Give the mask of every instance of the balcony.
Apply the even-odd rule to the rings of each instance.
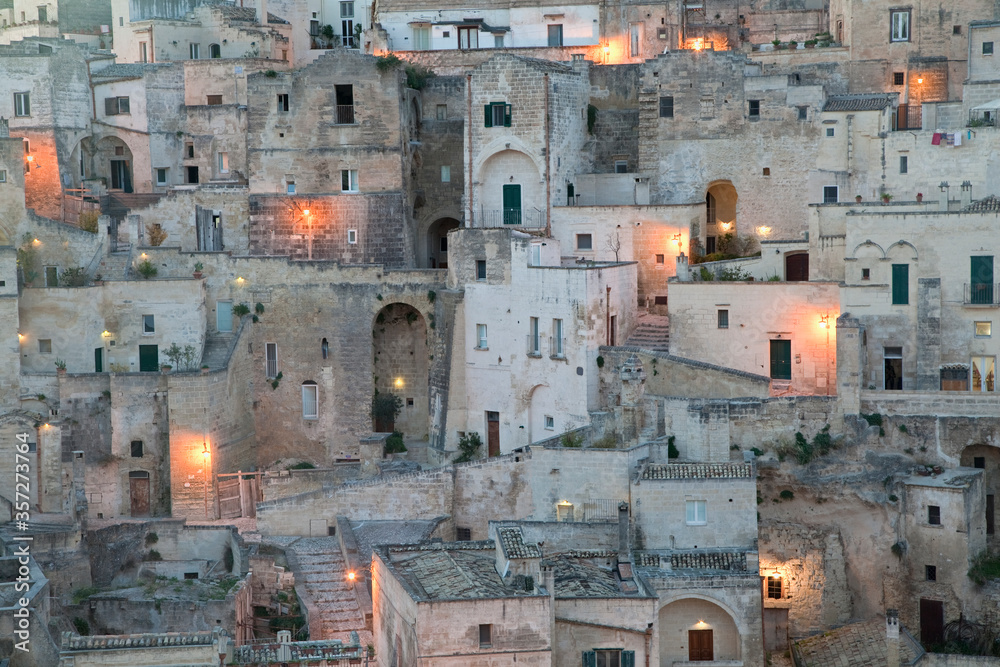
[[[996,307],[1000,304],[1000,285],[989,283],[965,283],[964,288],[963,305],[986,306]]]
[[[538,209],[523,210],[510,208],[499,210],[489,210],[481,209],[476,216],[473,227],[480,228],[494,228],[515,227],[539,229],[545,227],[545,212]]]
[[[922,128],[922,109],[921,105],[899,104],[892,117],[892,129],[896,131],[907,130],[918,130]]]
[[[334,122],[338,125],[351,125],[356,124],[354,106],[352,105],[335,105],[335,117]]]

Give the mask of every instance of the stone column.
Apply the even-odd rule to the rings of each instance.
[[[889,608],[886,612],[886,634],[887,658],[886,663],[887,667],[900,667],[899,626],[898,610]]]
[[[864,330],[858,319],[851,317],[849,313],[844,313],[837,320],[836,352],[837,366],[836,371],[838,404],[843,415],[856,415],[860,413],[860,394],[864,381],[864,357],[863,342]]]
[[[41,512],[62,512],[61,445],[61,427],[46,423],[39,427],[37,437],[38,463],[39,467],[38,476],[38,504]]]

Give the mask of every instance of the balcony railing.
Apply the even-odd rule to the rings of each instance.
[[[893,115],[893,131],[922,129],[922,108],[920,104],[899,104]]]
[[[526,353],[530,356],[541,356],[541,336],[536,334],[528,334],[526,337]]]
[[[353,105],[336,105],[335,110],[335,123],[339,125],[351,124],[355,124],[355,114]]]
[[[967,305],[980,305],[995,306],[1000,305],[1000,285],[989,283],[968,283],[964,285],[964,297],[963,302]]]
[[[537,209],[524,210],[523,209],[487,210],[483,209],[479,211],[472,227],[481,228],[501,228],[506,227],[545,228],[545,212]]]

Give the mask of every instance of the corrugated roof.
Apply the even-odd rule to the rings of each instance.
[[[835,95],[828,98],[824,107],[823,112],[837,112],[879,110],[893,105],[898,97],[898,93],[870,93],[866,94]]]

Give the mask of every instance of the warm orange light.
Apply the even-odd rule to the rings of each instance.
[[[25,337],[23,334],[19,333],[18,332],[18,337],[19,341],[22,341]]]
[[[820,317],[819,326],[822,328],[828,328],[829,324],[828,320],[829,316],[827,315],[823,315],[821,316]]]
[[[610,51],[610,47],[609,45],[605,45],[603,48],[603,51],[606,57],[608,55]]]
[[[141,253],[140,257],[145,258],[147,258],[148,254],[144,252],[142,253]]]
[[[303,214],[307,216],[310,215],[310,211],[309,209],[305,209],[303,212]]]
[[[355,572],[351,571],[347,573],[347,577],[349,580],[353,582],[356,578],[356,576]]]
[[[245,282],[245,279],[242,277],[238,277],[236,280],[237,283],[241,285]]]
[[[917,79],[917,83],[920,84],[922,84],[923,80],[923,78],[921,77]]]
[[[402,378],[401,377],[397,377],[394,382],[394,386],[398,388],[402,388],[404,386],[404,382]]]
[[[28,162],[32,162],[34,161],[34,157],[30,155],[29,154],[26,158]]]
[[[763,236],[767,236],[771,231],[771,227],[765,225],[763,226],[758,227],[758,233]]]
[[[39,239],[35,238],[32,240],[33,245],[38,245],[41,243]]]
[[[107,330],[104,330],[101,335],[105,338],[111,337],[112,334]]]
[[[704,43],[702,39],[695,39],[692,44],[692,48],[697,51],[701,51],[704,47]]]

